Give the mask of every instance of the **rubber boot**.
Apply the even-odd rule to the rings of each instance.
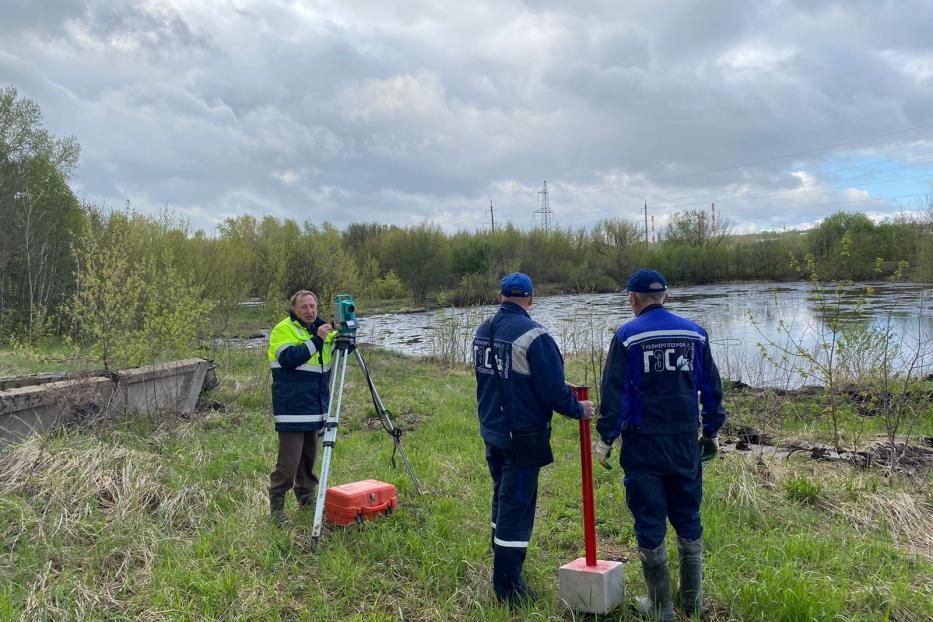
[[[521,601],[530,599],[527,586],[522,575],[522,569],[527,550],[523,548],[504,547],[496,544],[494,552],[493,567],[493,585],[498,601],[516,605]]]
[[[315,490],[313,489],[308,490],[304,489],[299,490],[297,487],[294,491],[296,497],[300,508],[304,509],[315,504],[316,498]]]
[[[702,617],[704,612],[703,601],[703,581],[702,537],[692,541],[678,537],[677,545],[680,561],[680,591],[683,609],[687,617]]]
[[[270,504],[270,515],[273,523],[280,526],[287,523],[287,517],[284,510],[285,500],[285,494],[273,493],[270,492],[269,496]]]
[[[675,622],[667,552],[663,543],[654,549],[639,548],[642,567],[647,589],[647,597],[636,597],[639,613],[661,622]]]

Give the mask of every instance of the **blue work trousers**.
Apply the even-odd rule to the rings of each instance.
[[[493,483],[492,509],[491,516],[494,558],[493,567],[493,587],[499,599],[506,599],[515,593],[523,593],[527,589],[521,573],[533,528],[540,468],[519,468],[514,465],[512,450],[503,449],[486,442],[486,457]]]
[[[624,433],[619,463],[623,469],[627,504],[633,516],[636,538],[640,548],[656,549],[664,540],[668,519],[678,535],[688,540],[697,540],[702,534],[700,507],[702,496],[702,470],[696,432],[656,435]]]

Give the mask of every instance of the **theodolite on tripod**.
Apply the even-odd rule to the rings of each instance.
[[[360,351],[356,348],[356,332],[358,328],[352,295],[342,294],[336,297],[334,305],[334,327],[338,334],[334,342],[334,351],[330,391],[330,400],[324,424],[323,452],[314,517],[312,535],[315,545],[320,538],[331,458],[335,447],[345,381],[345,375],[350,353],[353,352],[369,388],[376,412],[384,429],[393,437],[394,446],[391,464],[395,468],[395,454],[399,453],[417,493],[421,494],[420,484],[400,442],[402,431],[393,424],[388,410],[383,403]],[[334,398],[336,388],[336,403]]]

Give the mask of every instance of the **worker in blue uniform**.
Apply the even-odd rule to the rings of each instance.
[[[590,401],[578,401],[565,381],[563,359],[555,341],[540,324],[531,319],[528,310],[534,300],[532,280],[525,273],[510,273],[500,281],[499,311],[480,325],[473,340],[480,432],[485,443],[486,458],[493,483],[492,509],[493,587],[500,602],[516,605],[533,598],[521,574],[533,526],[540,468],[553,461],[550,445],[551,421],[553,411],[574,419],[590,419],[595,408]]]
[[[701,452],[706,460],[718,451],[717,433],[726,418],[720,376],[711,354],[708,336],[702,327],[663,308],[668,299],[667,281],[655,270],[640,270],[631,275],[626,290],[636,318],[622,325],[612,339],[602,378],[600,412],[596,427],[600,438],[595,447],[597,460],[608,469],[613,441],[621,437],[620,464],[623,470],[627,504],[632,514],[648,596],[637,599],[640,611],[664,622],[675,620],[667,556],[664,541],[668,519],[676,532],[680,564],[680,595],[687,616],[703,615],[701,498],[702,494]],[[698,445],[697,433],[702,429]]]

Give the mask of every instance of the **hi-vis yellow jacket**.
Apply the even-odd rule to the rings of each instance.
[[[329,374],[331,366],[333,343],[338,331],[332,331],[324,341],[316,334],[317,328],[326,322],[318,318],[308,329],[290,312],[290,317],[284,319],[271,330],[268,357],[273,377],[272,388],[272,402],[276,431],[285,432],[311,431],[322,428],[329,402]]]

